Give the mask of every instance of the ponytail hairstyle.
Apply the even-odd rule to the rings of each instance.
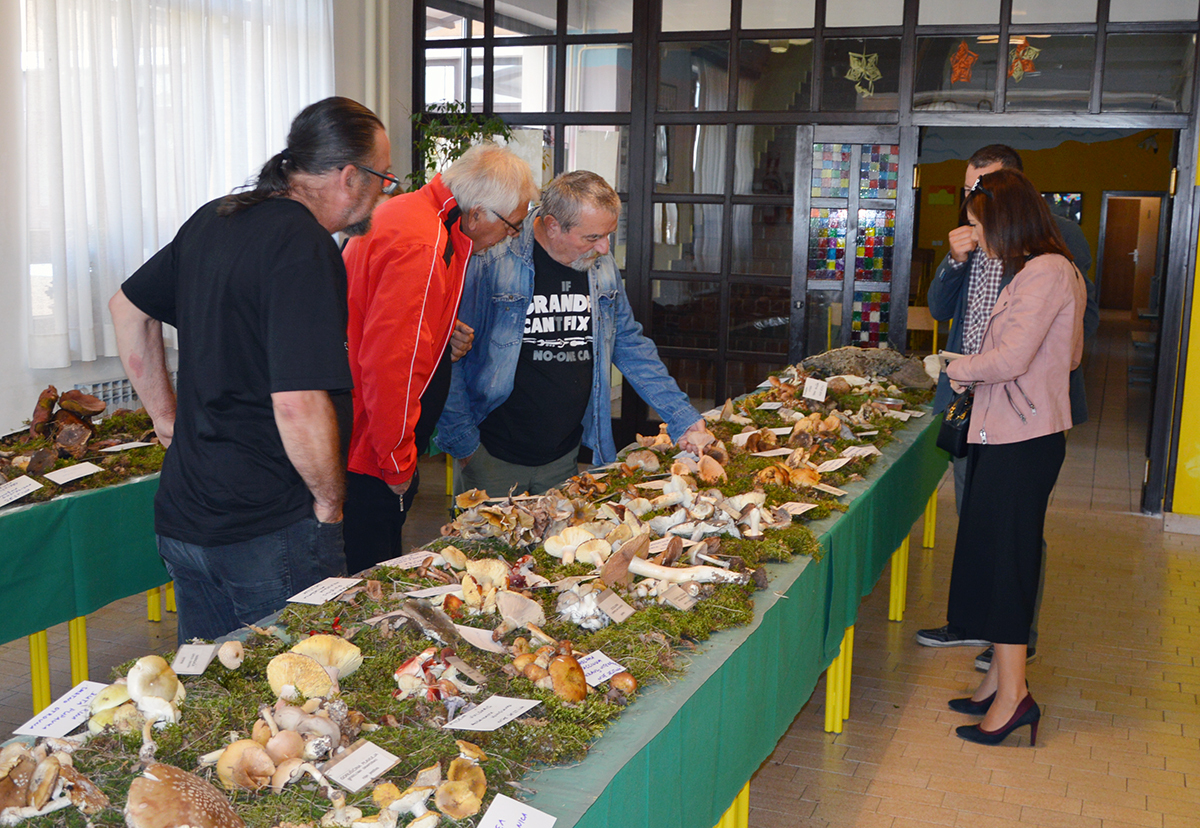
[[[272,198],[287,195],[292,185],[292,177],[296,172],[317,175],[352,164],[358,166],[369,165],[376,145],[377,132],[384,128],[378,117],[366,107],[348,98],[333,96],[309,105],[299,113],[291,124],[285,149],[271,157],[262,167],[254,185],[238,189],[223,198],[217,210],[219,216],[228,216]]]
[[[981,225],[988,248],[994,256],[1003,260],[1006,274],[1016,274],[1029,258],[1046,254],[1058,254],[1073,260],[1046,202],[1031,181],[1021,171],[1003,168],[979,178],[964,202],[964,209],[973,214]]]

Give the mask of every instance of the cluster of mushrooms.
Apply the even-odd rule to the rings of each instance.
[[[67,739],[47,738],[31,747],[22,742],[11,742],[0,751],[0,825],[14,825],[26,819],[46,815],[73,806],[88,818],[109,806],[109,799],[97,786],[73,766],[72,753],[84,742],[82,738]]]

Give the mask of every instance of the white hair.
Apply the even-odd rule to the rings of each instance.
[[[529,164],[511,151],[488,141],[471,147],[441,174],[444,182],[450,189],[458,205],[464,212],[479,207],[503,217],[508,216],[521,204],[536,200],[538,193]]]

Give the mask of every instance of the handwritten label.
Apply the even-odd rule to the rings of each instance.
[[[840,457],[823,462],[815,469],[820,473],[825,473],[835,471],[841,468],[848,463],[854,458],[846,457]]]
[[[542,703],[537,700],[513,698],[493,695],[477,706],[443,725],[443,729],[456,729],[478,731],[493,731],[518,718],[531,709]]]
[[[697,598],[688,594],[679,584],[674,584],[662,594],[663,600],[678,609],[685,611],[691,610],[697,602]]]
[[[793,449],[786,447],[781,447],[764,451],[752,453],[752,456],[768,458],[789,455],[793,452]]]
[[[445,595],[458,593],[461,598],[461,584],[457,583],[450,584],[410,591],[405,593],[408,597],[417,598],[431,598],[440,597]]]
[[[589,686],[595,687],[605,682],[618,673],[625,671],[625,667],[609,657],[600,650],[596,650],[578,658],[578,661],[584,672],[585,680]]]
[[[598,607],[616,623],[620,623],[629,618],[635,611],[633,607],[626,602],[611,589],[606,589],[600,595],[598,601]]]
[[[351,587],[361,582],[362,578],[346,578],[330,577],[316,583],[288,599],[289,602],[313,605],[319,605],[334,599]]]
[[[75,480],[104,470],[101,467],[89,462],[84,462],[46,473],[42,476],[59,485],[64,485]]]
[[[490,652],[501,654],[505,654],[507,651],[503,644],[493,640],[491,630],[474,628],[455,624],[456,628],[465,640],[474,647]]]
[[[802,393],[803,398],[810,399],[819,402],[825,401],[827,394],[828,383],[826,381],[810,377],[805,380],[804,389]]]
[[[558,818],[533,808],[525,803],[510,798],[502,794],[497,794],[479,823],[479,828],[552,828]]]
[[[812,509],[816,508],[817,504],[812,504],[793,501],[781,504],[780,507],[794,517],[799,516]]]
[[[99,682],[83,681],[51,704],[50,706],[18,728],[13,731],[14,735],[27,735],[41,737],[64,737],[90,718],[90,705],[95,696],[108,685]]]
[[[411,569],[419,567],[425,564],[430,558],[439,557],[436,553],[429,551],[421,550],[380,562],[379,566],[388,566],[403,569]]]
[[[171,666],[172,670],[179,675],[199,675],[203,673],[216,654],[219,645],[202,645],[186,644],[179,647]]]
[[[0,485],[0,506],[4,506],[29,494],[43,487],[41,483],[28,476],[24,475]]]
[[[775,401],[771,402],[764,402],[758,406],[758,410],[776,410],[782,408],[783,404],[782,402]]]
[[[866,457],[876,455],[882,455],[879,449],[873,445],[867,445],[863,446],[850,446],[843,450],[842,456],[849,458]]]
[[[360,739],[338,757],[324,766],[323,773],[328,777],[351,792],[358,792],[399,763],[400,759],[372,742]]]
[[[101,449],[102,452],[109,453],[113,453],[153,445],[153,443],[137,441],[133,441]]]
[[[838,497],[848,494],[847,492],[839,488],[823,483],[818,483],[812,487],[816,489]]]

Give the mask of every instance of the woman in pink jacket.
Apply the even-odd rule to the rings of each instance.
[[[957,728],[958,737],[978,743],[997,744],[1018,726],[1031,725],[1030,744],[1035,744],[1040,710],[1028,691],[1025,678],[1026,646],[1038,582],[1045,512],[1065,454],[1065,431],[1071,427],[1068,373],[1080,363],[1083,342],[1082,317],[1086,301],[1085,286],[1039,192],[1021,172],[1003,169],[981,177],[964,204],[975,242],[988,258],[1003,261],[1003,271],[1017,274],[999,294],[990,313],[978,312],[974,335],[982,338],[978,353],[951,361],[946,370],[956,392],[972,387],[975,396],[969,429],[966,481],[956,542],[947,621],[996,646],[992,666],[972,697],[950,701],[951,710],[983,716],[981,723]]]

